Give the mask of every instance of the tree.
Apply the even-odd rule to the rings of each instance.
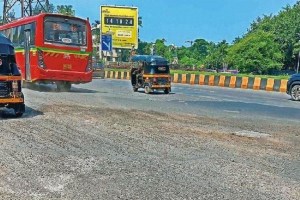
[[[159,55],[166,57],[167,57],[166,54],[167,54],[169,50],[168,48],[165,44],[166,40],[164,38],[162,39],[157,39],[155,43],[155,46],[156,54]]]
[[[139,27],[143,27],[142,21],[142,17],[140,17],[142,16],[138,17],[138,25]]]
[[[227,61],[232,65],[237,68],[242,72],[251,73],[251,72],[261,74],[265,74],[270,73],[271,70],[280,70],[283,65],[283,55],[280,49],[280,45],[275,41],[275,34],[259,30],[254,32],[250,33],[236,44],[229,48],[228,52]]]
[[[191,54],[192,52],[191,57],[199,61],[204,61],[205,58],[208,54],[208,50],[209,42],[205,41],[207,40],[201,39],[196,39],[193,43],[191,47],[190,48]]]
[[[75,10],[73,10],[73,6],[71,5],[58,5],[57,8],[56,12],[62,14],[71,16],[75,16]]]
[[[222,69],[227,65],[226,61],[227,51],[229,47],[229,44],[225,41],[227,40],[224,40],[219,43],[215,44],[216,43],[210,43],[208,47],[208,54],[206,57],[204,62],[208,69],[209,68],[218,69]]]
[[[294,49],[300,38],[297,34],[300,33],[300,26],[299,28],[300,20],[300,0],[293,6],[288,5],[281,10],[277,16],[264,16],[261,18],[259,17],[256,21],[252,23],[248,34],[259,30],[267,32],[274,34],[276,42],[280,45],[280,48],[284,55],[283,60],[285,70],[286,69],[293,69],[296,65],[298,59],[298,55],[297,50]]]
[[[41,8],[44,7],[45,9],[45,5],[41,6],[43,5],[37,4],[33,9],[32,11],[33,15],[36,15],[42,12],[43,9]],[[55,6],[53,4],[49,4],[48,10],[45,12],[50,13],[54,13],[55,11]]]
[[[99,52],[97,46],[99,46],[100,42],[100,28],[99,26],[100,22],[99,20],[95,20],[94,24],[93,22],[92,25],[92,29],[93,45],[93,57],[95,57],[98,62],[99,59]]]

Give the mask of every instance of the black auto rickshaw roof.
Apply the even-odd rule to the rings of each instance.
[[[14,55],[14,48],[12,43],[7,37],[0,33],[0,54],[3,55],[1,54],[10,55]]]
[[[136,62],[138,62],[139,61],[148,63],[150,65],[168,65],[168,61],[164,58],[160,56],[154,55],[136,55],[131,58],[131,61]]]
[[[0,43],[3,44],[12,45],[12,43],[6,36],[1,33],[0,34]]]

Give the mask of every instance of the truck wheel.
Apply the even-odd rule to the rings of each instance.
[[[299,101],[300,99],[300,85],[295,85],[293,86],[292,87],[291,92],[291,96],[292,100],[297,101]]]
[[[145,86],[145,90],[144,88],[146,94],[149,94],[151,92],[151,88],[149,86]]]

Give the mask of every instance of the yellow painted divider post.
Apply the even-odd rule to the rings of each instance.
[[[186,74],[182,74],[182,78],[181,83],[185,84],[186,82]]]
[[[229,87],[231,88],[235,88],[236,82],[236,76],[231,76],[230,81]]]
[[[199,76],[199,83],[200,85],[204,85],[205,83],[205,75],[201,74]]]
[[[113,78],[113,72],[115,71],[110,71],[110,78]]]
[[[286,92],[287,88],[287,84],[288,80],[281,80],[280,87],[280,92]]]
[[[124,71],[122,71],[121,74],[121,79],[124,79]]]
[[[261,79],[260,77],[255,77],[254,80],[253,89],[255,90],[259,90],[260,89]]]
[[[116,71],[115,74],[115,79],[118,79],[119,71]]]
[[[214,75],[210,75],[209,78],[209,84],[210,86],[214,86],[214,78],[215,76]]]
[[[173,81],[174,83],[178,83],[178,73],[174,73],[174,77]]]
[[[223,75],[221,75],[219,80],[219,84],[218,85],[222,87],[226,86],[225,85],[225,76]]]
[[[108,71],[105,71],[105,78],[108,78]]]
[[[242,77],[242,81],[241,88],[246,89],[248,88],[248,82],[249,78],[247,77]]]
[[[274,79],[272,78],[268,78],[267,80],[266,91],[273,91],[274,85]]]
[[[190,84],[194,85],[195,81],[195,74],[191,74],[190,79]]]
[[[130,72],[128,70],[126,79],[129,80],[130,80]]]

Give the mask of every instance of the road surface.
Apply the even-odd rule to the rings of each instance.
[[[142,90],[136,93],[133,92],[128,81],[122,80],[95,79],[91,84],[75,85],[70,92],[56,92],[53,86],[40,85],[29,89],[24,89],[26,105],[26,112],[23,118],[15,119],[9,111],[2,110],[0,134],[0,199],[300,199],[300,130],[299,119],[300,103],[291,101],[286,94],[280,93],[214,87],[173,84],[172,93],[168,95],[157,93],[147,96]]]

